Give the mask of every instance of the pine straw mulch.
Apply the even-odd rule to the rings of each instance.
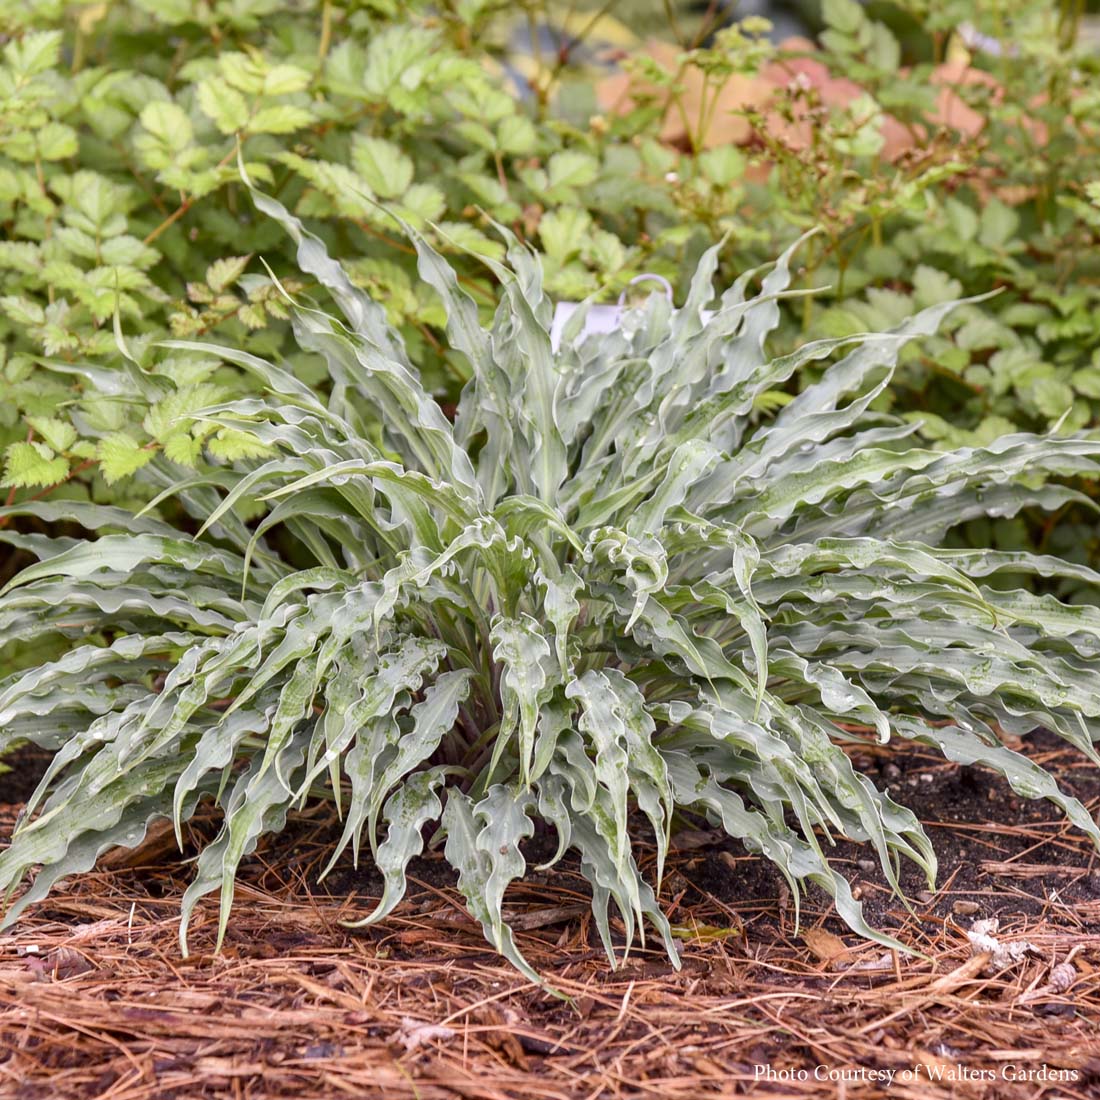
[[[350,931],[338,922],[361,914],[379,886],[372,872],[340,868],[323,887],[308,886],[335,833],[327,808],[296,819],[288,836],[262,847],[243,870],[225,947],[212,955],[217,907],[204,902],[191,935],[192,956],[181,959],[176,936],[179,895],[188,873],[163,829],[135,853],[111,853],[96,872],[71,882],[0,940],[0,1097],[22,1100],[371,1097],[563,1100],[629,1097],[689,1100],[710,1096],[1072,1098],[1100,1097],[1100,868],[1091,849],[1046,804],[1015,801],[1004,784],[980,770],[956,770],[921,750],[890,748],[889,755],[870,749],[860,764],[928,823],[941,856],[941,888],[934,896],[906,878],[913,914],[891,897],[861,848],[840,845],[839,864],[858,885],[871,920],[926,956],[915,960],[856,942],[816,891],[804,900],[798,933],[791,899],[767,865],[712,833],[680,832],[661,896],[684,944],[683,968],[676,973],[653,943],[610,972],[587,914],[587,887],[573,866],[532,874],[508,894],[521,950],[571,1002],[554,999],[501,962],[463,911],[439,857],[416,863],[406,903],[382,927]],[[976,919],[999,916],[1001,942],[1029,941],[1036,950],[998,973],[988,973],[989,955],[973,953],[965,932]],[[1029,750],[1097,811],[1100,781],[1075,755],[1040,737]],[[192,842],[214,832],[213,818],[194,824]],[[17,807],[0,807],[5,836]]]

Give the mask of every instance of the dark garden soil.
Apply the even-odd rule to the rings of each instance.
[[[817,887],[802,899],[800,928],[795,927],[794,901],[771,866],[713,832],[685,828],[676,834],[661,897],[685,950],[679,973],[652,941],[611,972],[588,914],[586,884],[572,864],[530,874],[508,894],[519,947],[570,1002],[554,999],[500,961],[462,908],[444,860],[429,856],[412,866],[408,899],[383,926],[351,931],[338,923],[363,914],[380,889],[374,872],[341,865],[319,888],[314,879],[338,829],[327,807],[296,818],[283,836],[267,841],[242,871],[226,945],[215,957],[216,903],[202,903],[191,933],[192,956],[180,958],[176,920],[188,869],[168,830],[156,831],[140,850],[107,854],[94,873],[72,880],[0,940],[0,1097],[22,1100],[380,1097],[550,1098],[760,1096],[1050,1098],[1100,1098],[1100,859],[1048,803],[1019,800],[1000,779],[981,769],[959,769],[919,746],[859,749],[858,766],[925,822],[941,860],[937,893],[907,870],[902,879],[912,910],[890,893],[868,849],[841,842],[836,864],[855,884],[869,920],[924,956],[909,958],[860,941],[837,920]],[[1023,746],[1096,813],[1100,810],[1100,772],[1054,738],[1037,734]],[[6,835],[43,762],[31,754],[0,779],[0,836]],[[965,935],[975,921],[996,917],[1001,945],[1028,942],[1035,949],[998,971]],[[192,847],[217,828],[213,815],[191,824]],[[552,838],[534,837],[531,864]]]

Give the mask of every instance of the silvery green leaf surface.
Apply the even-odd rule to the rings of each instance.
[[[475,804],[459,790],[451,788],[442,820],[447,836],[445,855],[458,874],[458,888],[465,898],[471,913],[481,924],[487,937],[502,955],[528,977],[541,984],[542,980],[516,947],[511,929],[504,921],[500,906],[507,883],[524,869],[525,865],[517,844],[534,829],[526,811],[529,795],[514,796],[498,785],[480,802]],[[487,820],[495,809],[501,814],[496,821]]]
[[[445,778],[445,768],[437,767],[415,773],[401,784],[386,801],[383,814],[388,824],[387,836],[376,852],[375,863],[384,878],[384,892],[374,911],[360,921],[349,922],[349,926],[356,927],[380,921],[397,906],[403,897],[406,886],[406,869],[410,860],[422,852],[424,845],[422,830],[425,825],[440,818],[443,808],[437,792]]]
[[[508,889],[525,874],[537,821],[557,833],[548,864],[573,857],[591,887],[594,926],[613,966],[649,928],[679,960],[658,896],[674,814],[704,817],[777,866],[798,902],[806,881],[820,885],[855,932],[898,947],[869,924],[829,851],[840,835],[870,846],[897,891],[902,860],[933,878],[936,854],[918,820],[858,772],[845,748],[868,740],[918,739],[959,764],[994,768],[1023,796],[1047,799],[1100,844],[1090,812],[1004,739],[1045,727],[1100,764],[1100,612],[1056,598],[1059,584],[1100,596],[1100,573],[1050,555],[944,548],[943,539],[958,523],[1086,499],[1059,480],[1100,474],[1100,441],[1086,436],[1013,436],[950,452],[922,448],[912,426],[880,410],[902,347],[931,333],[955,306],[943,301],[885,332],[814,341],[779,359],[769,355],[797,244],[769,269],[716,292],[717,250],[706,252],[680,310],[655,294],[611,332],[584,337],[575,323],[556,352],[538,257],[501,226],[505,258],[486,261],[504,291],[490,321],[425,236],[408,228],[425,292],[443,305],[449,349],[468,377],[456,411],[437,404],[385,313],[327,253],[324,243],[278,202],[256,194],[256,203],[292,236],[303,270],[335,299],[341,316],[298,302],[295,329],[301,348],[328,372],[319,389],[252,351],[188,340],[173,347],[249,371],[265,392],[193,411],[195,423],[263,446],[181,478],[158,456],[137,471],[154,496],[144,513],[65,500],[0,508],[4,540],[38,558],[0,592],[0,644],[55,635],[62,655],[0,678],[0,749],[26,738],[52,751],[52,761],[0,863],[0,890],[12,894],[33,865],[43,868],[7,919],[113,844],[136,844],[157,816],[182,826],[202,798],[222,815],[221,833],[201,851],[183,906],[183,936],[200,897],[219,891],[223,935],[240,862],[299,805],[330,798],[344,823],[324,871],[367,848],[383,877],[383,893],[360,923],[384,920],[402,901],[409,861],[440,840],[470,911],[494,948],[535,981],[508,924]],[[792,380],[803,364],[818,363],[819,379],[796,395]],[[27,517],[72,525],[53,535],[18,527]],[[154,514],[168,500],[187,517],[179,529]],[[1036,593],[1011,588],[1019,575],[1038,579]]]

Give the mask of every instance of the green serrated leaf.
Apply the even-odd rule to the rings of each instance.
[[[107,436],[99,442],[97,449],[100,469],[109,484],[130,476],[154,458],[154,451],[142,446],[136,439],[124,432],[117,432]]]
[[[413,165],[411,159],[394,143],[381,138],[356,135],[352,141],[351,160],[352,166],[368,186],[370,192],[384,199],[391,199],[403,196],[413,179]]]
[[[43,443],[32,442],[10,444],[5,452],[4,478],[0,485],[12,488],[26,488],[51,486],[64,480],[69,472],[69,461],[65,458],[54,454],[50,447]]]

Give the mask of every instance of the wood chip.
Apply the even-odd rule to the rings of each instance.
[[[847,952],[848,948],[840,938],[834,934],[823,929],[809,929],[804,932],[802,937],[804,942],[817,959],[828,965]]]

